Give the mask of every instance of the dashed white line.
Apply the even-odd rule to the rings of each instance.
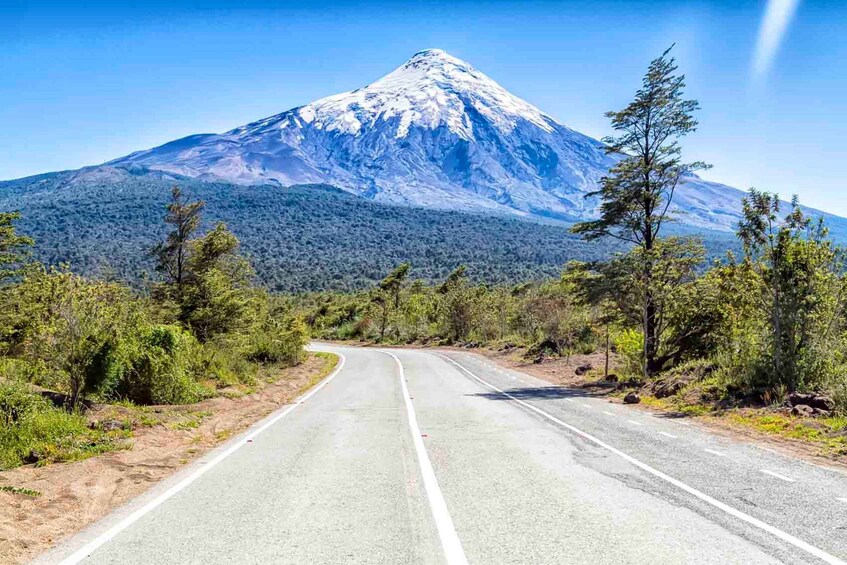
[[[570,402],[576,402],[573,399],[569,398],[565,398],[564,400]]]
[[[835,499],[841,502],[846,503],[847,503],[847,498],[839,497]]]
[[[607,411],[603,411],[602,413],[609,416],[616,417],[616,415],[612,413]]]
[[[590,408],[588,409],[594,408],[590,405],[585,403],[583,403],[580,405],[586,408]]]
[[[640,426],[643,426],[644,424],[640,422],[632,420],[628,420],[629,423]]]
[[[405,379],[404,368],[399,358],[393,353],[389,351],[383,351],[396,361],[398,367],[402,391],[404,399],[413,442],[417,456],[422,478],[447,563],[451,565],[467,565],[468,562],[451,517],[424,445]]]
[[[727,455],[721,452],[706,448],[704,451],[720,457],[724,457]]]
[[[677,439],[677,436],[671,434],[666,432],[660,431],[659,434],[673,439]]]
[[[652,475],[671,484],[704,502],[713,506],[732,516],[766,532],[828,563],[835,565],[847,565],[844,561],[835,556],[765,522],[732,507],[652,467],[608,444],[588,433],[559,419],[527,402],[523,401],[482,379],[454,360],[439,353],[438,355],[454,365],[487,388],[496,392],[524,407],[618,456],[635,466]]]
[[[767,470],[763,469],[761,472],[768,475],[772,476],[784,481],[789,482],[795,482],[795,480],[791,478],[772,471]]]

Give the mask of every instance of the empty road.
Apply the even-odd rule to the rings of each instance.
[[[344,365],[308,394],[199,460],[137,500],[40,558],[41,563],[280,563],[301,564],[698,563],[843,563],[847,556],[847,475],[744,443],[719,437],[683,420],[666,418],[557,387],[522,373],[497,367],[479,354],[451,351],[360,348],[315,344],[315,349],[340,353]]]

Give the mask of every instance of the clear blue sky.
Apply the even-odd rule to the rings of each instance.
[[[650,59],[675,42],[675,53],[689,80],[689,94],[701,102],[700,130],[685,142],[685,157],[715,164],[705,177],[745,189],[752,185],[784,195],[798,193],[804,203],[847,216],[843,171],[847,158],[841,134],[847,129],[847,4],[842,0],[800,1],[793,18],[783,17],[785,33],[774,39],[764,70],[754,64],[757,40],[767,1],[700,0],[513,2],[272,2],[264,1],[28,2],[0,1],[0,180],[97,163],[193,133],[223,131],[327,95],[359,87],[387,73],[422,48],[437,47],[463,58],[514,92],[573,128],[597,137],[610,133],[603,112],[626,105]],[[769,0],[784,7],[798,0]]]

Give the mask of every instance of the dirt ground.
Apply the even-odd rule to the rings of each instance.
[[[135,419],[131,449],[107,453],[78,462],[54,464],[38,468],[31,465],[0,472],[0,486],[30,489],[42,493],[38,496],[0,491],[0,564],[25,562],[107,514],[111,510],[133,498],[223,441],[294,399],[328,373],[337,360],[311,356],[297,367],[281,370],[272,383],[252,394],[234,398],[217,397],[192,405],[127,409],[117,406],[100,406],[88,413],[89,420]]]
[[[568,360],[557,358],[546,358],[540,363],[534,363],[520,355],[524,352],[518,349],[497,351],[481,348],[469,350],[483,355],[502,366],[522,371],[555,385],[584,389],[590,396],[605,397],[611,402],[621,403],[623,394],[612,384],[604,384],[597,381],[597,371],[602,371],[604,364],[604,353],[594,353],[586,355],[575,354]],[[828,467],[847,472],[847,456],[825,456],[821,454],[821,445],[812,442],[769,434],[748,426],[731,421],[722,414],[692,416],[674,413],[719,435],[739,441],[752,443],[764,449],[768,449],[800,458],[810,463]],[[652,412],[669,411],[660,405],[633,405],[633,408]],[[593,369],[593,376],[578,376],[575,369],[583,365],[591,365]],[[761,413],[764,409],[744,408],[734,412],[752,414]],[[610,373],[614,373],[614,357],[611,361]]]

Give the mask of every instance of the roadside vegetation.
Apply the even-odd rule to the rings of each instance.
[[[709,263],[702,240],[665,234],[674,217],[668,210],[676,187],[707,164],[682,161],[680,140],[696,130],[697,101],[684,99],[685,77],[680,75],[668,51],[651,64],[632,102],[625,109],[607,114],[617,135],[605,140],[609,152],[623,156],[594,193],[602,202],[599,219],[575,225],[572,231],[588,240],[617,240],[625,249],[607,260],[568,263],[558,279],[514,285],[474,284],[462,265],[436,285],[416,280],[414,265],[402,263],[373,288],[355,293],[316,293],[300,296],[294,301],[318,337],[392,343],[448,344],[513,349],[532,362],[598,351],[613,356],[613,376],[606,367],[595,367],[586,378],[616,382],[618,391],[639,391],[629,397],[635,403],[640,395],[667,408],[694,415],[735,409],[734,420],[769,433],[821,441],[834,453],[847,453],[847,295],[843,250],[832,242],[822,221],[805,216],[795,197],[788,205],[773,194],[751,189],[743,204],[743,218],[737,228],[735,250]],[[744,412],[754,406],[759,412]]]
[[[118,281],[89,279],[62,267],[51,269],[29,259],[33,240],[16,232],[17,213],[0,213],[0,471],[28,463],[42,464],[80,459],[103,452],[131,447],[132,419],[95,421],[85,416],[92,402],[121,404],[126,408],[149,405],[190,404],[219,395],[235,396],[250,392],[281,368],[295,365],[303,361],[309,332],[303,322],[291,317],[282,303],[254,284],[251,264],[239,251],[239,240],[221,222],[205,233],[199,233],[204,202],[188,202],[179,188],[173,189],[165,220],[170,233],[151,252],[157,273],[140,292]]]

